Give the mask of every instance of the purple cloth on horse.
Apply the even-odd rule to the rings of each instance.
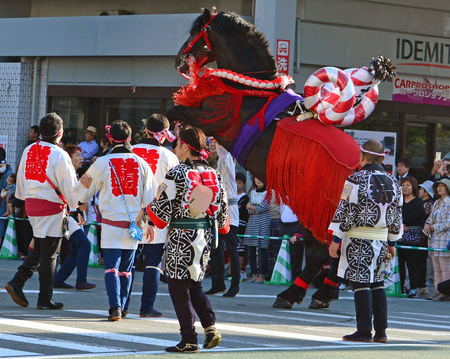
[[[254,125],[249,125],[254,116],[252,116],[242,127],[240,132],[233,142],[231,149],[231,154],[237,159],[238,163],[245,167],[245,162],[249,153],[263,132],[260,129],[259,121],[255,121]],[[271,101],[268,105],[265,111],[264,122],[264,129],[268,127],[270,123],[274,120],[275,116],[298,100],[303,100],[303,98],[292,90],[287,90],[282,93]]]

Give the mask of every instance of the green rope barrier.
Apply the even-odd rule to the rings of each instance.
[[[411,246],[399,245],[394,246],[397,248],[408,249],[410,249],[426,251],[445,252],[450,252],[448,249],[439,249],[423,247]]]
[[[11,219],[16,220],[29,221],[29,219],[27,218],[20,218],[12,216],[10,217],[0,217],[0,219],[8,220]]]

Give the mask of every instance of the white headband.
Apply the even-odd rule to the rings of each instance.
[[[385,157],[386,153],[380,153],[374,152],[364,149],[361,147],[360,146],[360,150],[365,153],[367,153],[378,156]]]

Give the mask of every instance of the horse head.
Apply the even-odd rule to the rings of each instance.
[[[263,34],[257,30],[255,26],[247,22],[234,12],[216,12],[215,8],[210,9],[204,8],[203,13],[194,20],[190,32],[189,37],[180,49],[176,57],[175,64],[178,71],[185,74],[189,72],[188,58],[193,55],[200,67],[216,61],[218,68],[225,69],[241,74],[251,75],[256,78],[266,80],[274,79],[278,75],[275,61],[268,48],[268,43]]]

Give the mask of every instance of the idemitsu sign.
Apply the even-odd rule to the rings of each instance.
[[[450,81],[446,79],[424,76],[417,76],[399,75],[393,83],[393,101],[400,102],[416,103],[425,104],[450,106]]]

